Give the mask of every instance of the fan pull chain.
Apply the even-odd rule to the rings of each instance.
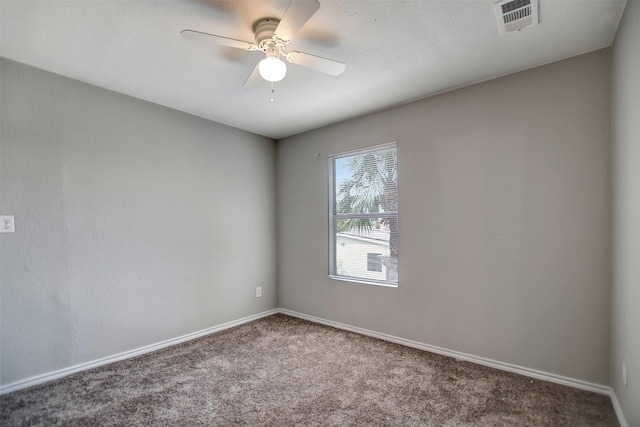
[[[275,94],[274,87],[274,82],[271,82],[271,102],[274,102],[274,92]]]

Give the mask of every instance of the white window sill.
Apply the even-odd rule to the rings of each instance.
[[[370,285],[380,286],[384,287],[397,288],[399,285],[387,282],[371,280],[360,278],[349,277],[345,276],[329,275],[329,278],[333,280],[343,281],[356,283]]]

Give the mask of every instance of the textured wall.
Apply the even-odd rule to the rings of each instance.
[[[640,2],[629,1],[615,41],[612,56],[612,122],[614,149],[614,274],[612,297],[612,328],[611,383],[630,426],[640,426],[640,338]],[[622,364],[625,360],[628,371],[628,387],[624,386],[622,379]]]
[[[601,384],[608,384],[611,264],[610,254],[611,214],[609,50],[602,50],[282,140],[277,143],[279,305],[286,309],[500,361]],[[335,281],[327,277],[327,155],[394,140],[398,142],[400,219],[400,280],[398,289]]]
[[[0,280],[1,284],[0,373],[3,384],[154,343],[277,307],[275,266],[275,145],[271,140],[4,60],[1,64],[0,212],[16,216],[16,234],[0,234]],[[263,297],[256,300],[254,287],[263,286]]]

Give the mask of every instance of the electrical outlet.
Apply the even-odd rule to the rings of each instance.
[[[15,231],[15,227],[14,216],[12,215],[2,215],[4,216],[0,216],[0,233],[14,233]]]
[[[627,387],[628,383],[627,370],[627,366],[625,362],[623,360],[622,365],[622,377],[624,386]]]
[[[256,287],[256,297],[258,298],[262,296],[262,288],[260,287]]]

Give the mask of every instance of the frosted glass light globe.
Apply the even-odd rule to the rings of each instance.
[[[273,55],[264,59],[259,62],[259,72],[262,78],[268,81],[272,82],[276,82],[281,80],[285,77],[287,69],[286,65],[283,61]]]

